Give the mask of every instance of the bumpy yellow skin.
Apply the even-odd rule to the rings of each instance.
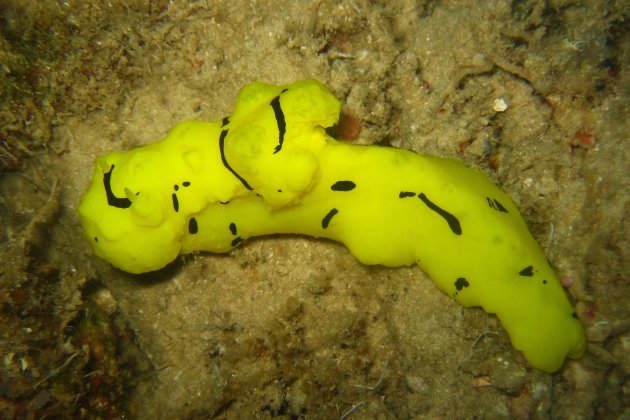
[[[584,332],[556,276],[510,198],[479,171],[468,168],[457,160],[421,155],[407,150],[340,143],[324,132],[338,120],[340,104],[324,86],[315,80],[304,80],[285,87],[254,83],[244,87],[232,115],[220,122],[182,122],[161,142],[122,153],[114,152],[97,159],[91,185],[81,200],[79,211],[85,231],[97,255],[128,272],[139,273],[161,269],[181,254],[197,251],[228,252],[248,237],[277,233],[295,233],[328,238],[344,243],[361,262],[395,267],[417,263],[442,290],[465,306],[480,306],[499,317],[515,348],[522,351],[533,367],[550,372],[560,369],[566,357],[579,358],[586,348]]]

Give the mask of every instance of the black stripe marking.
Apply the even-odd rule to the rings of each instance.
[[[270,103],[271,107],[272,106],[277,124],[279,133],[279,144],[275,148],[273,154],[278,153],[282,148],[286,131],[286,123],[284,114],[281,107],[280,100],[280,95],[277,95]]]
[[[197,234],[198,232],[198,225],[196,220],[193,216],[189,221],[188,226],[188,230],[190,234]]]
[[[322,228],[326,229],[328,227],[331,220],[338,212],[338,210],[334,208],[333,207],[328,213],[322,220]]]
[[[173,207],[175,212],[178,212],[179,208],[179,204],[178,199],[175,193],[172,193],[172,197]]]
[[[235,224],[235,223],[231,222],[229,226],[229,229],[233,236],[237,234],[237,228]]]
[[[109,206],[117,207],[122,209],[131,207],[132,201],[128,198],[120,198],[115,196],[111,189],[111,178],[115,165],[112,165],[110,170],[104,174],[103,179],[104,187],[106,192],[107,202]]]
[[[454,234],[458,235],[462,235],[462,229],[459,220],[455,216],[441,208],[429,200],[424,193],[420,193],[418,196],[425,204],[430,209],[434,211],[446,220],[450,229],[451,229]]]
[[[509,213],[509,212],[499,201],[495,199],[491,199],[490,197],[486,197],[489,206],[493,209],[500,212]]]
[[[404,198],[413,197],[417,194],[413,192],[411,192],[401,191],[399,194],[399,198]]]
[[[530,265],[522,269],[519,273],[520,276],[532,277],[534,275],[533,270],[533,266]]]
[[[336,191],[343,191],[345,192],[353,190],[356,186],[356,184],[352,181],[347,180],[343,180],[341,181],[337,181],[336,183],[331,186],[331,190]]]
[[[246,180],[241,177],[228,163],[225,157],[224,147],[225,139],[226,135],[227,137],[228,129],[223,129],[220,135],[219,143],[221,159],[223,164],[225,168],[229,170],[249,191],[254,189],[248,184]]]
[[[244,240],[242,239],[244,238],[238,237],[233,240],[232,239],[231,246],[233,246],[233,247],[239,244]]]
[[[227,126],[225,125],[229,124],[229,117],[224,117],[222,120],[222,127]]]
[[[494,199],[494,202],[497,207],[498,211],[506,213],[510,213],[508,211],[498,200]]]

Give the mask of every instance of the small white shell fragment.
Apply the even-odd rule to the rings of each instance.
[[[503,98],[498,98],[493,101],[493,103],[492,107],[495,112],[504,112],[508,107],[507,103],[506,102]]]

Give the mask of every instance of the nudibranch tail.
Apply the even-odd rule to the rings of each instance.
[[[163,141],[123,153],[112,153],[98,159],[90,187],[81,200],[79,211],[85,232],[97,254],[123,270],[138,273],[160,269],[181,254],[197,251],[228,252],[250,237],[278,233],[293,233],[328,238],[344,243],[361,262],[393,267],[417,264],[429,275],[440,289],[466,306],[479,306],[497,315],[512,341],[534,367],[550,372],[560,369],[566,357],[581,357],[586,344],[583,328],[555,274],[511,199],[485,175],[452,159],[433,157],[394,148],[349,145],[332,139],[323,129],[336,123],[341,105],[325,86],[311,79],[284,86],[255,83],[244,88],[231,116],[215,122],[188,122],[177,125]]]

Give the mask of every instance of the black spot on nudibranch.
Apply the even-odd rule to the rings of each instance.
[[[177,191],[179,190],[179,187],[176,183],[174,186],[174,190]]]
[[[280,102],[280,94],[273,99],[270,103],[274,112],[275,117],[277,124],[279,135],[279,143],[275,148],[273,154],[278,153],[282,148],[286,131],[286,123],[285,118]],[[286,89],[282,91],[283,94],[286,90]]]
[[[179,204],[177,196],[175,193],[172,193],[172,197],[173,207],[175,212],[178,212],[179,208]]]
[[[338,210],[334,208],[332,208],[322,220],[322,228],[326,229],[328,227],[331,220],[338,212]]]
[[[424,193],[420,193],[418,196],[424,203],[428,208],[432,210],[445,219],[448,225],[452,232],[456,235],[462,235],[462,229],[459,220],[452,214],[441,208],[428,199]]]
[[[345,180],[335,182],[331,187],[331,191],[340,191],[345,192],[353,190],[356,186],[356,185],[353,181]]]
[[[224,150],[225,144],[225,139],[228,133],[227,129],[222,130],[219,138],[219,142],[220,154],[222,162],[225,168],[229,170],[249,191],[254,189],[248,184],[246,180],[239,175],[229,164],[226,159]],[[226,119],[224,119],[225,124]]]
[[[406,198],[413,197],[417,194],[413,192],[401,191],[399,194],[399,198]]]
[[[185,181],[181,184],[185,187],[189,187],[191,184],[189,181]]]
[[[97,242],[98,242],[98,237],[94,237],[94,241]]]
[[[198,225],[196,220],[193,216],[189,221],[188,226],[188,230],[190,234],[197,234],[198,232]]]
[[[120,198],[115,196],[111,188],[111,178],[115,165],[112,165],[109,171],[104,173],[103,177],[103,181],[107,199],[108,205],[111,206],[123,209],[131,207],[132,201],[128,198]]]
[[[231,222],[229,225],[229,229],[232,235],[236,236],[237,234],[237,227],[235,223]],[[243,238],[239,236],[239,237],[234,238],[231,242],[231,246],[235,247],[236,246],[242,242],[243,242]]]
[[[530,265],[522,269],[519,273],[520,276],[532,277],[534,275],[533,270],[533,266]]]
[[[453,294],[454,297],[456,297],[460,291],[461,292],[464,289],[469,287],[470,283],[464,277],[460,277],[459,279],[458,277],[454,283],[456,290]]]
[[[224,117],[222,120],[222,127],[227,126],[225,125],[229,124],[229,117]]]
[[[545,285],[548,283],[546,279],[545,278],[542,282],[544,286]]]
[[[573,311],[572,316],[573,318],[578,319],[579,319],[576,313],[574,312]]]
[[[457,279],[454,284],[458,292],[464,289],[465,288],[469,287],[470,284],[469,283],[465,278],[461,277]]]

